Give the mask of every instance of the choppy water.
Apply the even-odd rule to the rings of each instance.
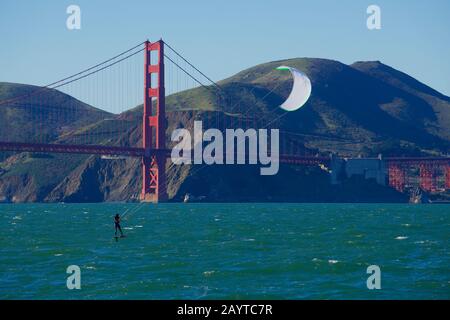
[[[116,242],[113,238],[112,216],[138,204],[0,204],[2,224],[0,235],[0,299],[72,299],[76,298],[107,299],[111,298],[164,299],[254,298],[295,299],[326,298],[349,299],[374,298],[417,299],[450,298],[450,205],[284,204],[177,204],[143,205],[139,211],[128,215],[123,224],[127,237]],[[81,290],[68,290],[66,286],[66,267],[77,264],[81,269]],[[381,290],[368,290],[366,268],[373,263],[381,267]]]

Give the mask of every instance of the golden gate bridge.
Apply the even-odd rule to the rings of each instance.
[[[257,108],[248,108],[248,103],[230,96],[220,85],[213,81],[163,40],[153,42],[145,41],[111,58],[75,74],[43,87],[36,87],[33,91],[16,93],[0,103],[0,107],[7,108],[10,113],[21,110],[27,115],[27,129],[21,130],[21,123],[7,123],[0,131],[0,151],[10,152],[65,153],[137,157],[142,161],[142,187],[140,199],[147,202],[167,201],[167,173],[174,164],[167,164],[171,149],[166,140],[166,133],[180,125],[191,129],[196,119],[202,119],[205,128],[267,128],[276,127],[277,121],[288,113],[272,110],[262,113]],[[389,186],[403,192],[411,179],[410,171],[412,167],[418,170],[419,185],[425,191],[431,192],[437,189],[437,176],[444,176],[444,188],[450,189],[450,157],[390,157],[383,159],[387,166]],[[290,132],[280,130],[280,163],[300,165],[332,167],[332,157],[309,150]],[[182,100],[180,93],[191,89],[197,91],[197,98],[190,94]],[[266,90],[262,99],[268,98],[274,89]],[[106,108],[113,112],[104,112],[101,108]],[[142,103],[142,109],[136,109]]]

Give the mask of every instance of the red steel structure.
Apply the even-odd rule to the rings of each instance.
[[[446,168],[445,175],[445,188],[449,190],[450,190],[450,166],[449,164]]]
[[[388,167],[388,173],[389,185],[397,190],[401,192],[403,192],[405,185],[405,168],[400,164],[390,164]]]
[[[21,152],[51,153],[64,153],[87,154],[92,154],[116,156],[139,157],[144,157],[144,149],[136,147],[120,147],[96,145],[81,145],[59,144],[22,143],[20,142],[0,142],[0,152],[12,151]],[[164,150],[151,150],[149,154],[154,155],[158,153],[169,152]]]
[[[427,191],[431,192],[436,191],[435,179],[434,172],[435,171],[433,166],[431,165],[426,164],[422,164],[419,166],[420,178],[420,185],[421,189]]]
[[[161,40],[153,43],[145,41],[144,80],[144,95],[143,118],[143,136],[142,138],[144,153],[142,160],[142,186],[141,201],[154,202],[165,201],[167,198],[166,191],[166,175],[165,171],[166,157],[166,153],[152,154],[152,150],[162,150],[166,149],[165,138],[165,99],[164,76],[164,42]],[[156,52],[157,59],[156,63],[152,63],[152,52]]]
[[[388,165],[389,185],[397,190],[402,192],[407,184],[409,175],[408,171],[412,168],[419,168],[419,185],[422,190],[429,192],[433,192],[438,191],[437,178],[443,172],[445,175],[444,189],[450,189],[450,158],[446,157],[393,157],[385,159]]]

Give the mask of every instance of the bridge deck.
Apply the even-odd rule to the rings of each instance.
[[[143,148],[127,147],[102,146],[100,145],[80,145],[58,144],[46,144],[6,142],[0,142],[0,151],[34,152],[51,153],[69,153],[88,154],[111,155],[138,157],[144,156],[145,152]]]
[[[95,145],[81,145],[59,144],[45,144],[29,143],[7,142],[0,142],[0,151],[30,152],[51,153],[66,153],[89,154],[136,157],[151,156],[162,153],[169,157],[171,149],[151,149],[146,152],[144,148],[134,147],[122,147]],[[393,164],[416,165],[425,163],[430,164],[445,164],[450,165],[450,157],[387,157],[381,159]],[[280,162],[293,164],[308,165],[326,164],[331,161],[331,157],[317,156],[291,155],[280,154]]]

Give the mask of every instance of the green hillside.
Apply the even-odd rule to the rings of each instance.
[[[306,58],[298,58],[261,64],[245,70],[218,83],[222,89],[220,99],[214,90],[201,87],[168,96],[166,100],[167,128],[167,140],[175,128],[192,128],[193,118],[208,120],[213,127],[221,128],[224,116],[226,124],[250,116],[257,118],[260,128],[268,123],[286,133],[300,145],[315,152],[326,154],[330,152],[348,156],[366,155],[373,156],[381,152],[387,155],[436,155],[448,152],[450,144],[450,99],[403,73],[378,62],[358,62],[349,66],[333,60]],[[330,185],[326,173],[319,168],[310,168],[282,165],[278,175],[271,177],[261,177],[254,166],[207,166],[199,170],[192,166],[171,166],[168,172],[168,191],[170,199],[181,200],[185,193],[206,197],[210,201],[404,201],[405,197],[390,189],[379,186],[370,181],[351,180],[338,188]],[[0,198],[9,201],[119,201],[136,199],[140,191],[140,159],[128,159],[108,161],[93,156],[5,154],[0,165]],[[141,145],[142,105],[119,115],[111,115],[54,90],[46,90],[41,94],[49,103],[49,110],[71,106],[84,117],[68,117],[61,123],[52,121],[50,111],[47,118],[49,125],[44,138],[45,142],[76,143],[78,135],[96,133],[96,142],[135,146]],[[291,74],[274,69],[282,64],[294,67],[306,72],[312,83],[312,94],[308,102],[298,111],[286,113],[278,107],[288,96],[292,86]],[[30,121],[33,116],[31,108],[21,108],[12,104],[0,107],[0,122],[9,129],[0,130],[0,138],[15,136],[19,139],[32,135]],[[129,130],[115,141],[106,141],[101,134],[108,121],[127,122]],[[37,89],[32,86],[4,83],[0,83],[0,102]]]

